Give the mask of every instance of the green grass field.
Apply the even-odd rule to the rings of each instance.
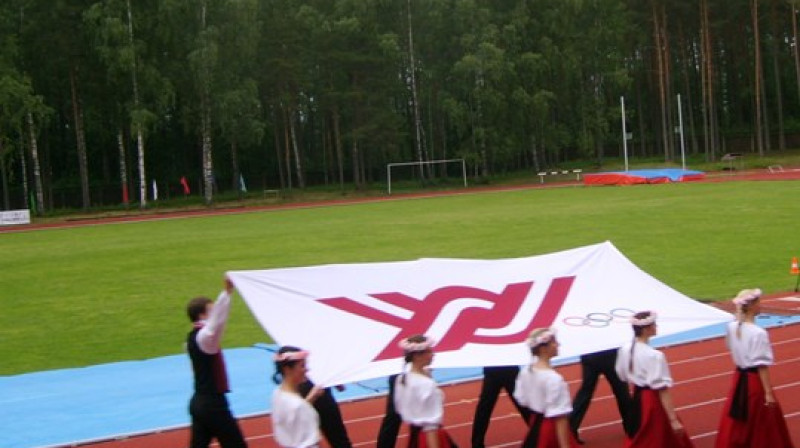
[[[188,323],[183,310],[187,299],[197,295],[216,296],[226,270],[258,269],[331,263],[405,260],[423,257],[500,258],[536,255],[609,240],[644,270],[691,297],[712,300],[730,297],[743,287],[759,286],[768,292],[793,289],[795,278],[789,275],[790,257],[800,255],[800,240],[796,235],[800,213],[800,182],[731,182],[675,184],[628,187],[564,188],[485,193],[290,210],[277,210],[231,215],[0,234],[0,277],[2,305],[0,316],[0,375],[160,356],[181,352]],[[240,300],[236,300],[224,346],[245,346],[269,339]]]

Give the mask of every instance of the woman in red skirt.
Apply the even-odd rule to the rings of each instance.
[[[531,410],[531,414],[528,432],[521,448],[576,448],[577,444],[570,431],[568,418],[573,409],[568,387],[562,376],[552,368],[550,360],[558,354],[559,344],[553,329],[542,328],[533,330],[526,341],[535,360],[531,365],[521,370],[517,377],[514,393],[514,398],[523,406]]]
[[[737,310],[737,320],[727,326],[726,341],[736,367],[731,391],[726,402],[720,423],[715,448],[793,448],[781,407],[776,400],[772,388],[768,368],[774,361],[773,355],[767,331],[755,324],[755,319],[760,311],[761,289],[748,289],[740,292],[733,300]]]
[[[396,411],[400,414],[402,420],[410,425],[410,432],[408,448],[457,448],[442,426],[444,410],[444,394],[431,376],[429,368],[434,356],[433,351],[434,340],[423,335],[415,335],[403,340],[399,345],[404,351],[407,370],[398,376],[395,381],[394,402]]]
[[[634,386],[633,401],[627,421],[625,447],[660,448],[687,448],[693,446],[680,420],[676,414],[669,389],[673,383],[664,354],[649,345],[649,339],[657,333],[656,312],[644,311],[635,314],[631,320],[634,333],[634,339],[619,349],[615,368],[620,378]]]

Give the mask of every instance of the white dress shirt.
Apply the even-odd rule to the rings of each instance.
[[[196,340],[200,349],[207,354],[217,354],[221,349],[220,342],[226,327],[231,303],[231,296],[224,289],[219,295],[206,320],[201,322],[202,327],[197,334]]]

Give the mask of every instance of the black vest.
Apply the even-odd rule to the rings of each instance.
[[[204,394],[223,394],[229,392],[227,376],[223,357],[221,351],[215,354],[208,354],[202,351],[197,342],[197,334],[201,328],[195,328],[188,334],[186,347],[191,360],[195,379],[194,383],[195,393]]]

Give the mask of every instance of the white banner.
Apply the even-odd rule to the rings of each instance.
[[[422,259],[415,261],[333,265],[250,271],[232,271],[227,273],[261,325],[278,344],[297,346],[310,351],[310,375],[315,381],[328,386],[394,374],[403,368],[402,352],[397,345],[402,338],[420,333],[434,337],[438,341],[433,367],[465,367],[526,364],[531,356],[523,341],[534,327],[557,327],[562,358],[620,346],[633,337],[628,318],[634,311],[651,310],[658,312],[659,335],[673,334],[733,319],[730,314],[688,298],[640,270],[609,242],[600,244],[529,258],[492,260]]]
[[[27,209],[19,209],[21,210],[0,211],[0,225],[15,225],[30,224],[30,211]]]

